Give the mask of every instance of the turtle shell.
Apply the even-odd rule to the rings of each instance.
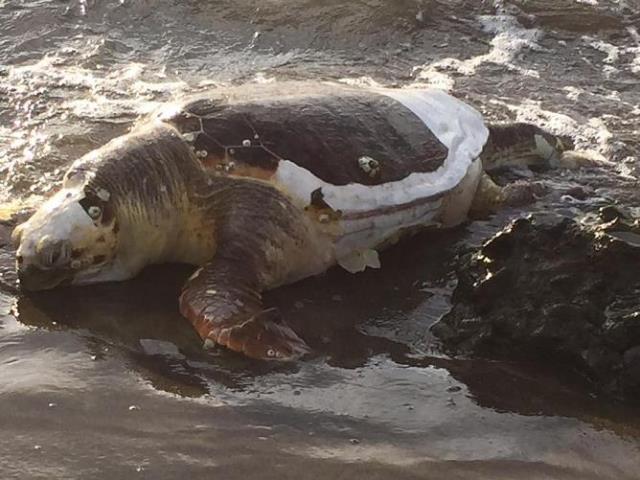
[[[366,210],[412,202],[426,195],[435,196],[452,189],[464,176],[471,163],[480,153],[487,138],[487,131],[480,115],[469,106],[438,90],[365,89],[333,84],[297,82],[277,82],[219,89],[205,93],[160,112],[158,117],[177,128],[207,168],[233,175],[245,175],[275,182],[304,204],[328,206],[335,210]]]

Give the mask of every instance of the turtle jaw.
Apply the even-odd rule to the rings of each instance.
[[[70,281],[71,279],[70,272],[66,269],[43,269],[30,264],[29,266],[18,268],[18,276],[21,288],[26,291],[39,291],[52,289]]]
[[[99,283],[118,282],[130,279],[136,276],[138,269],[132,270],[115,258],[113,261],[99,265],[94,267],[76,272],[70,280],[70,284],[74,286],[85,286]]]
[[[53,289],[57,287],[70,285],[77,286],[84,286],[98,283],[122,281],[130,278],[136,276],[116,262],[111,262],[107,264],[98,265],[92,268],[79,270],[75,270],[69,267],[53,268],[44,268],[31,264],[27,266],[18,265],[17,271],[21,289],[25,291],[33,292]]]

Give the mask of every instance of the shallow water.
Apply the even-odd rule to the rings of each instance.
[[[554,365],[528,365],[443,358],[428,329],[449,307],[456,253],[479,243],[520,211],[506,211],[488,220],[474,222],[454,231],[423,234],[382,255],[383,270],[354,276],[338,271],[269,293],[268,302],[278,307],[316,353],[310,360],[287,366],[262,365],[224,351],[203,353],[198,338],[177,311],[177,294],[190,269],[178,266],[156,267],[131,282],[21,296],[15,291],[10,248],[0,248],[0,478],[175,478],[179,476],[232,478],[501,478],[632,479],[640,477],[640,411],[594,395],[583,379]],[[409,85],[428,84],[444,87],[482,110],[489,118],[533,121],[607,157],[613,165],[578,173],[549,173],[538,176],[553,192],[530,209],[561,211],[578,217],[615,201],[633,210],[640,208],[636,178],[640,156],[640,2],[634,1],[515,0],[511,1],[266,0],[257,7],[249,1],[48,1],[0,0],[0,201],[36,201],[52,189],[71,160],[128,129],[134,120],[171,98],[218,84],[298,78],[332,79],[359,84]],[[588,193],[586,202],[565,194],[579,184]],[[0,227],[0,246],[7,243],[8,227]]]

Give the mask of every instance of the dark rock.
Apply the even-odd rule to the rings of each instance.
[[[478,252],[461,257],[458,272],[459,282],[453,296],[453,308],[432,330],[449,353],[493,358],[550,361],[567,368],[582,371],[604,392],[640,403],[640,248],[616,234],[623,228],[628,232],[638,231],[637,223],[626,214],[612,207],[601,211],[602,226],[590,229],[568,218],[553,214],[539,214],[517,220],[485,244]]]
[[[566,190],[563,194],[568,195],[578,200],[579,200],[583,201],[588,199],[590,195],[588,191],[582,186],[576,186]]]
[[[624,354],[624,361],[625,365],[631,365],[640,364],[640,346],[636,346],[627,350]]]

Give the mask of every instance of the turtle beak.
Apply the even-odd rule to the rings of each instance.
[[[16,257],[17,272],[21,287],[25,290],[32,291],[49,289],[57,286],[69,277],[69,259],[71,248],[68,240],[57,241],[46,235],[33,246],[21,245],[18,249]]]

